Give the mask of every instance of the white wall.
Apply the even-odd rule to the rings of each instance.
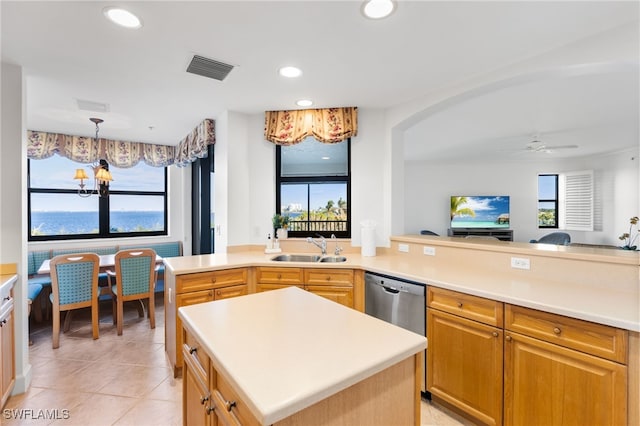
[[[578,231],[567,231],[575,242],[596,244],[619,245],[618,236],[626,231],[629,218],[638,214],[638,151],[602,157],[575,159],[569,161],[493,163],[467,161],[463,162],[430,164],[422,162],[408,162],[405,166],[405,193],[412,195],[406,198],[404,216],[406,233],[417,233],[422,229],[428,229],[445,236],[449,225],[450,195],[510,195],[510,219],[515,241],[527,242],[551,231],[537,229],[537,175],[543,173],[559,173],[592,169],[595,173],[596,189],[595,199],[597,228],[594,232]]]
[[[27,210],[26,199],[26,145],[24,141],[26,133],[24,121],[26,114],[23,100],[25,99],[24,84],[21,67],[2,62],[1,78],[2,103],[1,107],[0,174],[0,263],[16,263],[19,279],[14,288],[15,349],[16,379],[14,394],[24,392],[28,387],[31,380],[31,367],[28,357],[28,311],[26,293],[27,284],[26,243],[26,220],[23,219]]]

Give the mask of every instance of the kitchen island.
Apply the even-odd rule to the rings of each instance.
[[[183,327],[185,371],[183,380],[184,424],[209,424],[208,416],[216,415],[224,423],[238,421],[242,424],[319,424],[418,425],[420,421],[420,388],[422,369],[419,355],[426,347],[426,338],[330,301],[295,287],[183,307],[178,310]],[[199,412],[193,409],[201,404]]]

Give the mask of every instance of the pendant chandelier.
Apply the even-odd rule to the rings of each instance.
[[[97,194],[101,197],[107,197],[109,194],[109,182],[113,181],[112,176],[108,169],[108,163],[103,158],[97,163],[87,166],[92,169],[94,181],[93,189],[89,191],[85,188],[84,179],[90,179],[84,169],[80,168],[76,169],[74,179],[80,180],[78,195],[81,197],[88,197],[94,194]],[[89,120],[95,124],[95,138],[96,144],[98,144],[99,124],[105,121],[99,118],[90,118]]]

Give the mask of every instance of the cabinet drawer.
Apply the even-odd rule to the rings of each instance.
[[[218,300],[236,297],[248,294],[248,287],[245,283],[240,285],[237,285],[215,289],[214,292],[214,300]]]
[[[496,301],[453,291],[429,286],[427,289],[427,307],[436,309],[493,326],[499,327],[503,327],[503,303]]]
[[[247,283],[247,268],[234,269],[197,273],[176,276],[176,292],[181,293],[185,292],[203,290]]]
[[[191,334],[184,330],[183,357],[199,380],[204,383],[208,383],[209,375],[210,361],[208,356],[205,352],[201,345]]]
[[[354,277],[353,270],[343,269],[305,269],[304,274],[304,280],[305,284],[312,285],[346,286],[353,287]]]
[[[290,284],[294,285],[303,283],[303,270],[300,268],[272,267],[258,267],[256,270],[256,279],[257,283],[286,284]]]
[[[227,380],[226,380],[212,369],[211,373],[213,378],[212,398],[215,409],[215,413],[224,425],[234,425],[251,426],[260,424],[251,412],[245,403],[240,399]]]
[[[507,304],[505,308],[505,329],[513,331],[549,342],[621,363],[626,364],[627,360],[627,345],[628,335],[627,331],[608,326],[531,309]]]

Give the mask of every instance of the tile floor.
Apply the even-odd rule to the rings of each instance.
[[[111,303],[101,303],[100,326],[100,339],[93,341],[91,335],[89,311],[76,313],[70,331],[60,336],[60,349],[52,350],[51,345],[51,322],[32,323],[31,332],[30,361],[32,365],[32,383],[27,393],[10,397],[0,417],[0,425],[73,425],[92,426],[105,425],[166,426],[182,424],[181,402],[182,382],[180,378],[174,379],[165,357],[164,346],[164,315],[162,295],[156,297],[156,328],[151,330],[147,319],[138,317],[135,305],[125,306],[125,321],[123,335],[118,337],[112,322]],[[422,401],[421,425],[448,426],[473,424],[431,401]]]

